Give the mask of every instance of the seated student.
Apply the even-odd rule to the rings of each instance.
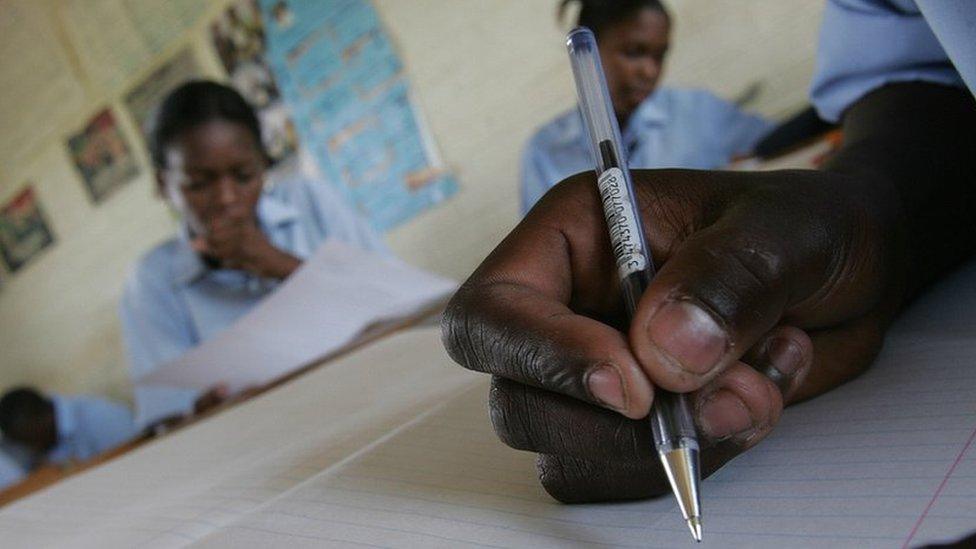
[[[691,168],[717,168],[728,164],[734,157],[750,153],[754,145],[771,127],[770,122],[748,113],[704,90],[657,87],[669,45],[671,18],[660,0],[562,0],[560,7],[560,18],[568,5],[577,2],[581,5],[577,25],[589,27],[596,35],[611,97],[627,152],[628,165],[634,168],[682,167]],[[573,108],[540,128],[529,141],[523,153],[521,169],[521,206],[523,215],[555,184],[573,174],[594,169],[585,129],[578,108]]]
[[[159,192],[182,218],[179,234],[152,249],[137,262],[127,282],[120,308],[122,330],[133,379],[148,373],[218,333],[249,310],[292,273],[327,237],[380,253],[389,253],[382,240],[326,183],[294,179],[279,181],[271,189],[265,189],[265,172],[268,162],[261,140],[261,129],[254,111],[236,90],[214,82],[194,81],[173,90],[160,106],[151,140]],[[220,388],[201,394],[197,391],[136,383],[135,396],[137,424],[141,426],[200,410],[224,397]]]
[[[785,405],[817,395],[856,376],[871,364],[896,313],[930,284],[976,254],[975,192],[976,170],[976,29],[976,3],[963,1],[832,0],[825,9],[812,100],[826,121],[842,123],[845,141],[820,170],[787,170],[756,173],[684,170],[634,170],[633,181],[649,245],[660,268],[638,304],[628,330],[624,326],[619,283],[592,172],[573,177],[547,195],[481,265],[453,298],[444,316],[444,339],[453,357],[467,368],[493,374],[489,414],[499,437],[513,447],[538,452],[539,479],[553,496],[567,502],[636,499],[669,490],[652,447],[647,419],[657,387],[689,394],[702,442],[702,467],[706,475],[759,442],[775,428]],[[950,366],[971,370],[971,360]]]
[[[44,395],[32,388],[15,388],[4,394],[0,401],[0,427],[5,441],[15,443],[30,452],[30,464],[48,463],[63,464],[74,461],[85,461],[132,439],[137,433],[130,410],[125,406],[105,399],[85,396]]]

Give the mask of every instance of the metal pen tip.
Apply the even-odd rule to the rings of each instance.
[[[687,523],[690,530],[693,538],[696,542],[700,543],[702,540],[702,532],[701,521],[700,517],[692,516],[687,519]]]

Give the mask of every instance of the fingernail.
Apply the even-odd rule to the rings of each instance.
[[[601,404],[617,411],[626,410],[626,396],[623,385],[622,379],[617,368],[610,364],[602,364],[593,368],[588,372],[585,382],[591,396]]]
[[[748,409],[740,398],[728,390],[720,389],[708,397],[701,407],[699,418],[700,425],[705,435],[713,439],[721,439],[730,437],[737,434],[746,432],[753,427],[753,422]]]
[[[688,302],[682,301],[672,301],[657,311],[649,322],[649,330],[650,338],[660,350],[674,360],[681,369],[700,375],[712,370],[726,351],[727,341],[725,334],[709,313]]]
[[[771,366],[785,376],[791,376],[799,370],[803,361],[803,356],[800,347],[791,339],[782,337],[774,339],[769,348],[768,353]]]

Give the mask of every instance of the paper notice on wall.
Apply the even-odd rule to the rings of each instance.
[[[294,113],[299,136],[322,171],[376,227],[389,230],[451,196],[458,189],[454,176],[442,164],[428,132],[412,98],[402,63],[372,4],[365,0],[259,0],[265,23],[268,62],[277,76],[283,97]]]
[[[156,0],[66,0],[55,4],[59,20],[74,48],[85,77],[93,87],[111,94],[149,66],[154,56],[182,38],[205,13],[210,4],[197,0],[171,0],[164,2]]]
[[[202,17],[211,3],[198,0],[122,0],[122,6],[131,18],[133,24],[150,50],[154,52],[161,51],[178,39]]]
[[[0,64],[3,82],[0,90],[0,166],[8,167],[17,164],[33,151],[54,137],[59,128],[85,106],[86,96],[66,51],[54,30],[43,3],[30,0],[7,0],[0,5]]]

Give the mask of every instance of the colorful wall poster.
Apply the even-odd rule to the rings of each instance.
[[[385,230],[395,227],[452,195],[457,189],[455,178],[442,164],[428,132],[412,101],[402,64],[373,6],[366,0],[259,0],[265,25],[267,57],[283,96],[294,114],[299,136],[325,176],[334,184],[338,185],[355,206],[378,228]]]
[[[28,186],[0,208],[0,253],[10,272],[16,272],[27,264],[43,250],[54,243],[54,237],[49,227],[32,187]]]
[[[264,144],[273,162],[277,163],[293,155],[299,146],[295,126],[280,93],[274,76],[265,58],[265,31],[261,13],[256,0],[241,0],[230,6],[211,24],[211,36],[213,44],[233,86],[255,107],[261,122]]]
[[[133,179],[140,171],[131,149],[116,123],[112,112],[108,109],[104,109],[92,118],[82,130],[68,139],[68,148],[75,165],[81,176],[89,196],[93,203],[99,204],[112,192]]]
[[[144,137],[148,137],[154,114],[160,103],[170,91],[187,81],[202,78],[203,73],[191,50],[187,48],[182,50],[164,64],[151,73],[126,94],[125,102],[133,118]]]

